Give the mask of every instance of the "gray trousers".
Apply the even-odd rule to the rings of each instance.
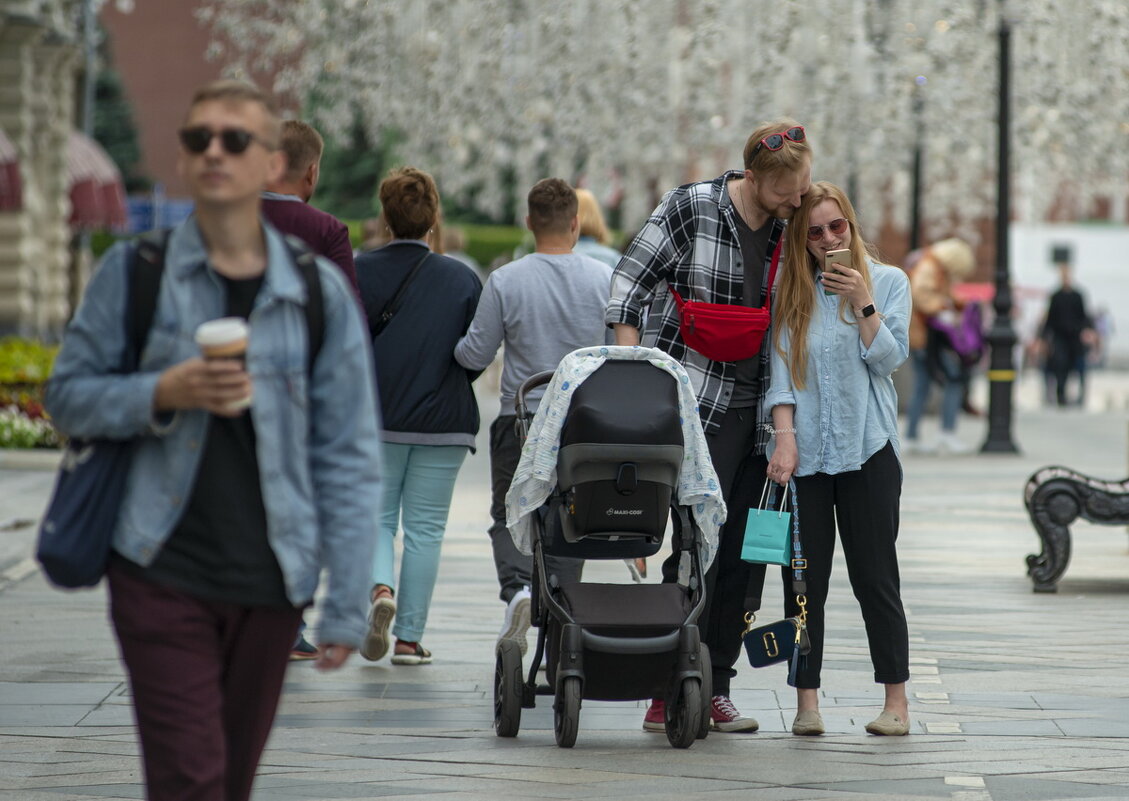
[[[521,588],[532,586],[532,557],[522,554],[514,544],[506,523],[505,498],[520,458],[522,444],[516,430],[516,415],[500,415],[490,426],[490,450],[492,493],[491,510],[492,524],[489,530],[502,601],[508,603]],[[556,574],[563,584],[579,580],[584,560],[546,555],[546,567],[550,574]]]

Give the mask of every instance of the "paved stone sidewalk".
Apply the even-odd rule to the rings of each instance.
[[[1023,559],[1040,548],[1022,507],[1022,484],[1037,467],[1059,462],[1108,479],[1126,474],[1129,378],[1115,374],[1094,374],[1088,410],[1043,410],[1029,385],[1018,387],[1015,437],[1021,456],[906,457],[900,554],[911,637],[913,736],[879,739],[861,731],[881,705],[881,689],[873,683],[862,627],[841,560],[833,580],[822,707],[828,735],[801,739],[788,734],[795,704],[782,667],[754,671],[744,664],[733,684],[736,705],[762,722],[759,734],[713,734],[686,751],[671,750],[664,736],[641,732],[642,704],[584,702],[576,748],[562,751],[553,744],[551,698],[524,712],[519,737],[499,740],[492,732],[493,642],[502,614],[487,541],[488,457],[484,448],[468,460],[459,481],[426,643],[436,656],[432,666],[398,667],[356,659],[336,674],[320,674],[305,662],[291,665],[277,725],[263,762],[254,799],[393,799],[427,795],[457,801],[512,799],[867,799],[949,799],[970,800],[1129,799],[1129,541],[1124,528],[1076,525],[1074,558],[1055,595],[1032,594]],[[27,801],[143,798],[126,685],[105,616],[104,592],[60,593],[49,588],[28,561],[34,529],[18,522],[38,517],[50,488],[52,473],[0,456],[0,798]],[[621,563],[590,566],[588,579],[627,580]],[[983,441],[984,421],[964,417],[960,431],[971,443]],[[766,617],[775,615],[781,594],[766,591]],[[484,429],[496,402],[484,400]]]

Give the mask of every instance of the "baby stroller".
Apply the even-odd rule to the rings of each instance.
[[[708,733],[711,674],[708,651],[700,642],[696,621],[704,604],[698,528],[687,508],[672,502],[684,453],[675,377],[647,361],[607,360],[574,389],[560,433],[556,484],[545,503],[530,515],[534,559],[531,617],[539,632],[527,679],[523,677],[520,643],[503,639],[497,646],[494,701],[496,735],[513,738],[520,728],[521,708],[534,708],[536,695],[554,695],[554,728],[557,745],[567,749],[576,743],[582,700],[666,699],[665,731],[672,747],[685,748]],[[546,571],[546,554],[607,561],[653,556],[663,544],[667,520],[672,510],[683,535],[677,539],[689,558],[689,581],[683,584],[644,584],[564,583]],[[530,391],[549,382],[555,374],[545,371],[526,380],[517,392],[517,426],[524,443],[532,420],[525,401]],[[547,685],[536,684],[542,658],[546,660]]]

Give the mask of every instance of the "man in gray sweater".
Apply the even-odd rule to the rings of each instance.
[[[500,412],[490,431],[492,493],[490,533],[502,600],[508,605],[499,639],[515,639],[525,654],[527,648],[526,635],[530,622],[532,558],[517,551],[506,525],[505,497],[520,457],[521,443],[516,432],[515,397],[521,382],[539,372],[555,369],[562,358],[574,350],[611,341],[603,316],[609,296],[612,269],[604,263],[572,252],[579,235],[578,204],[575,190],[561,179],[550,178],[539,181],[529,192],[526,223],[535,237],[535,252],[494,270],[487,279],[473,320],[465,336],[456,344],[455,359],[468,370],[484,370],[493,360],[500,346],[504,345]],[[547,569],[563,580],[578,580],[582,561],[548,556]],[[525,398],[531,410],[536,408],[542,389]]]

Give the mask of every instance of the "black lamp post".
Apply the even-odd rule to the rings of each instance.
[[[911,180],[911,201],[909,239],[909,251],[917,251],[921,245],[920,240],[923,155],[923,123],[924,101],[922,90],[925,80],[924,76],[920,76],[916,79],[912,99],[912,109],[915,125]]]
[[[995,316],[987,337],[991,350],[988,374],[989,388],[988,434],[980,452],[1019,453],[1011,435],[1012,413],[1012,390],[1016,375],[1012,350],[1017,340],[1011,321],[1012,303],[1009,266],[1010,172],[1009,166],[1010,46],[1010,26],[1002,8],[998,34],[999,40],[998,187],[997,196],[995,294],[993,304]]]

